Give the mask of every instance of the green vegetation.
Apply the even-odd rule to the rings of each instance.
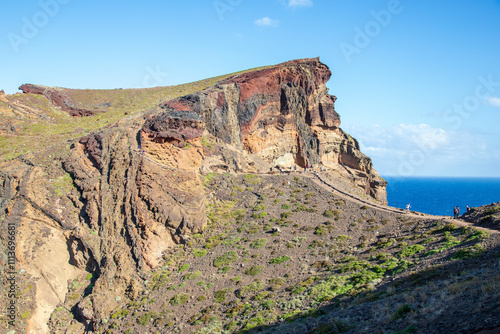
[[[201,249],[203,250],[196,250],[193,254],[195,258],[200,257],[206,256],[208,252],[206,249]]]
[[[137,324],[144,326],[148,325],[151,321],[153,319],[154,319],[158,318],[158,314],[156,312],[152,311],[150,311],[137,318]]]
[[[482,255],[484,251],[484,247],[480,244],[476,244],[476,245],[469,247],[461,249],[455,253],[452,257],[453,260],[458,260],[463,259],[474,258],[478,257]]]
[[[179,273],[184,271],[190,268],[190,264],[184,264],[180,266],[178,270]]]
[[[493,207],[492,207],[485,211],[484,213],[485,217],[486,215],[490,215],[494,214],[498,212],[500,212],[500,206],[495,206]]]
[[[245,272],[246,275],[255,276],[259,274],[264,268],[265,267],[260,265],[256,265],[247,269]]]
[[[183,280],[194,280],[198,278],[202,275],[201,271],[193,271],[195,272],[187,273],[187,274],[183,276]]]
[[[268,262],[271,264],[280,264],[289,260],[290,260],[290,257],[286,255],[284,256],[273,258]]]
[[[415,254],[424,250],[425,248],[424,246],[417,244],[415,245],[409,246],[403,249],[399,252],[398,251],[397,255],[399,258],[404,258],[409,257]]]
[[[263,288],[263,282],[260,280],[256,280],[255,282],[242,288],[238,290],[236,294],[238,298],[242,298],[250,294],[254,294],[258,292],[259,290]]]
[[[263,247],[267,243],[267,239],[261,238],[253,241],[250,245],[251,248],[256,249]]]
[[[228,289],[219,290],[214,293],[214,298],[215,302],[219,303],[223,303],[225,300],[227,296],[232,290],[228,288]]]
[[[410,311],[411,313],[411,309],[409,305],[404,305],[397,310],[392,318],[394,320],[400,319],[405,317]]]
[[[182,293],[181,293],[173,296],[170,300],[170,304],[173,306],[175,306],[187,303],[190,297],[189,295]]]
[[[332,210],[328,210],[323,213],[323,216],[330,218],[333,218],[340,215],[341,211],[342,210],[333,209]]]
[[[236,252],[234,251],[229,251],[223,255],[216,258],[213,262],[214,267],[219,268],[221,268],[237,261],[238,260],[238,256]]]

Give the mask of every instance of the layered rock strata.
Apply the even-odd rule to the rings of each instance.
[[[206,202],[209,195],[204,192],[202,174],[208,171],[219,172],[266,173],[276,167],[307,166],[321,167],[344,178],[367,194],[385,203],[385,181],[378,176],[370,159],[360,152],[358,143],[340,129],[340,118],[335,109],[335,97],[329,94],[325,84],[331,76],[330,70],[317,59],[303,59],[233,76],[207,89],[163,103],[154,109],[125,118],[112,126],[73,141],[69,148],[59,148],[21,157],[0,166],[0,208],[3,214],[0,221],[2,230],[11,225],[16,227],[19,247],[15,250],[19,268],[25,270],[25,281],[33,285],[31,314],[23,331],[47,332],[47,322],[52,311],[63,303],[70,305],[75,317],[72,322],[84,323],[88,332],[110,316],[111,312],[126,300],[136,298],[144,287],[145,273],[161,264],[170,247],[187,241],[193,233],[201,233],[206,226]],[[80,110],[60,91],[40,86],[24,85],[20,88],[26,93],[44,95],[55,105],[75,116],[92,115],[92,110]],[[89,272],[93,274],[91,281],[81,298],[74,301],[67,296],[70,281],[84,277]],[[5,249],[6,238],[2,235],[1,248]]]
[[[154,116],[147,120],[142,129],[145,140],[160,142],[170,142],[179,147],[184,147],[187,141],[202,137],[204,130],[224,143],[240,151],[254,155],[267,163],[262,165],[263,170],[268,167],[313,166],[323,166],[335,169],[346,169],[353,178],[353,182],[371,196],[382,202],[386,201],[385,182],[374,169],[370,158],[361,153],[358,142],[340,129],[340,118],[335,109],[336,97],[328,94],[326,83],[331,76],[330,70],[317,59],[304,59],[287,62],[276,66],[231,77],[210,88],[162,104],[163,113]],[[233,166],[238,171],[243,168]]]

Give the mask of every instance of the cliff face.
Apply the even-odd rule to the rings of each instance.
[[[1,223],[3,228],[10,224],[16,227],[19,247],[16,251],[18,266],[26,271],[25,281],[34,284],[32,312],[23,331],[47,332],[47,322],[53,310],[67,299],[68,281],[84,277],[86,272],[93,272],[93,277],[82,298],[75,301],[73,310],[78,320],[90,328],[107,318],[123,298],[136,298],[143,288],[143,273],[162,264],[162,257],[170,248],[187,240],[195,233],[201,233],[206,226],[206,200],[200,172],[212,171],[216,172],[267,173],[274,167],[307,166],[322,166],[334,175],[341,175],[364,192],[382,202],[386,202],[385,183],[373,168],[371,160],[360,152],[358,143],[340,129],[340,119],[334,107],[336,98],[328,94],[325,84],[331,76],[330,70],[317,59],[303,59],[231,77],[207,89],[160,104],[157,108],[125,118],[111,126],[55,149],[24,156],[0,166]],[[56,105],[78,116],[90,115],[92,111],[75,108],[67,98],[53,90],[25,84],[22,88],[25,93],[43,94]],[[1,248],[6,248],[6,240],[3,235]],[[49,257],[51,261],[40,260]]]
[[[374,169],[370,158],[361,153],[357,141],[349,136],[340,129],[340,118],[335,109],[336,96],[329,95],[325,84],[331,76],[330,70],[317,59],[305,59],[287,62],[264,70],[251,72],[226,79],[213,87],[162,104],[163,113],[149,118],[142,129],[143,140],[159,143],[172,143],[179,147],[184,147],[187,141],[202,137],[204,130],[235,149],[254,155],[265,161],[268,165],[262,165],[260,171],[267,171],[267,167],[314,166],[322,165],[334,169],[347,169],[354,182],[368,194],[382,202],[386,202],[385,182]],[[245,167],[229,163],[228,168],[245,172]]]

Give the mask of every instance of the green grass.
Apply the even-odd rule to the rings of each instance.
[[[258,279],[256,281],[247,286],[243,287],[236,292],[236,294],[238,298],[243,298],[251,294],[255,294],[256,293],[262,289],[264,285],[262,281]]]
[[[184,264],[180,266],[179,267],[178,271],[179,273],[184,271],[190,268],[190,264]]]
[[[238,256],[236,252],[234,251],[229,251],[223,255],[216,258],[213,262],[214,267],[219,268],[221,268],[233,263],[237,261],[238,260]]]
[[[263,247],[267,243],[267,239],[261,238],[253,241],[250,245],[251,248],[256,249]]]
[[[259,274],[264,268],[264,266],[258,265],[254,265],[246,270],[245,273],[246,275],[255,276]]]
[[[333,218],[340,215],[341,211],[342,210],[333,209],[331,210],[327,210],[323,213],[323,217],[324,216],[328,218]]]
[[[201,271],[193,271],[195,272],[188,273],[183,276],[183,280],[193,280],[198,278],[202,275]]]
[[[397,256],[400,258],[404,258],[409,257],[415,254],[424,250],[426,248],[423,246],[418,244],[416,245],[408,246],[397,253]]]
[[[284,256],[273,258],[268,262],[271,264],[280,264],[285,262],[291,259],[290,258],[290,257],[286,255]]]
[[[190,297],[189,295],[182,293],[181,293],[172,297],[169,302],[173,306],[181,305],[187,303]]]
[[[228,288],[226,289],[219,290],[214,293],[214,301],[218,303],[223,303],[226,299],[228,295],[232,290]]]
[[[478,257],[482,255],[484,251],[484,247],[480,244],[476,244],[476,245],[466,248],[461,249],[455,253],[452,257],[452,260],[458,260],[463,259],[474,258]]]
[[[193,254],[195,258],[206,256],[208,252],[206,249],[201,249],[203,250],[196,250]]]

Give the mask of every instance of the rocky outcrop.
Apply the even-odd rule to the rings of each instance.
[[[145,139],[150,141],[171,142],[180,147],[185,146],[187,141],[202,137],[202,129],[231,147],[258,157],[271,166],[289,167],[294,165],[303,166],[321,166],[348,169],[354,183],[381,202],[386,202],[385,182],[374,169],[370,158],[361,153],[358,142],[340,129],[340,118],[335,109],[336,97],[328,94],[326,83],[331,76],[330,70],[316,58],[290,61],[276,66],[231,77],[210,88],[162,104],[163,113],[149,118],[142,129]],[[268,167],[263,163],[262,168]]]
[[[54,88],[30,84],[22,84],[19,88],[23,93],[28,94],[32,94],[41,95],[45,97],[56,107],[60,107],[64,111],[68,112],[72,116],[78,117],[87,116],[92,116],[102,111],[84,109],[86,108],[80,108],[74,105],[70,97],[62,91]]]
[[[193,233],[201,233],[207,224],[206,209],[207,198],[202,183],[204,172],[268,173],[273,167],[308,166],[320,167],[336,173],[381,202],[385,202],[385,181],[378,176],[370,159],[360,152],[358,142],[340,129],[340,118],[335,109],[336,96],[329,95],[325,84],[331,76],[330,70],[317,59],[302,59],[230,77],[207,89],[162,103],[156,108],[129,116],[112,125],[73,141],[63,154],[57,149],[59,159],[53,161],[49,147],[36,158],[25,156],[0,166],[0,208],[5,215],[0,222],[3,231],[10,222],[18,228],[21,247],[16,250],[16,256],[29,276],[24,280],[34,286],[32,312],[26,328],[16,328],[22,332],[31,329],[47,333],[47,318],[57,305],[64,304],[76,316],[71,321],[92,330],[126,299],[135,299],[142,290],[147,272],[163,263],[165,254],[175,245],[185,243]],[[66,90],[24,84],[21,88],[25,94],[40,94],[75,117],[93,115],[94,111],[74,106]],[[88,271],[94,274],[85,291],[70,300],[66,295],[72,281],[86,277]],[[40,266],[41,258],[52,258]],[[2,249],[6,239],[2,236]]]
[[[1,89],[0,94],[0,101],[6,103],[8,103],[8,101],[6,97],[6,95],[3,89],[2,91]]]
[[[478,225],[482,227],[493,229],[500,229],[500,202],[499,202],[479,207],[473,207],[466,211],[462,214],[461,218],[467,221]]]

